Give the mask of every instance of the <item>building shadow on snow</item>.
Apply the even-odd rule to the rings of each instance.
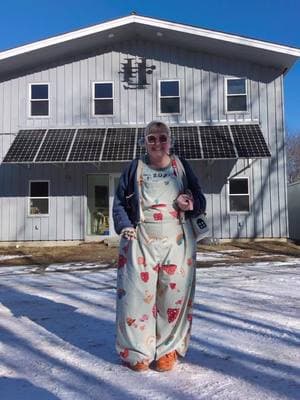
[[[49,299],[15,290],[8,287],[9,295],[2,296],[0,291],[0,300],[11,312],[16,317],[26,317],[36,324],[53,334],[63,341],[96,357],[113,364],[119,363],[119,359],[115,350],[115,327],[112,321],[99,318],[79,312],[78,308],[63,303],[59,303]],[[101,306],[99,306],[99,315],[101,315]]]
[[[43,388],[38,387],[34,385],[28,381],[24,379],[16,378],[4,377],[0,377],[0,386],[1,398],[4,400],[59,400],[59,398]]]

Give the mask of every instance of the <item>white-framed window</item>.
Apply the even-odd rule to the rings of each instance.
[[[180,80],[159,80],[159,114],[180,114]]]
[[[102,116],[113,115],[113,82],[93,82],[93,116]]]
[[[30,117],[49,117],[49,83],[30,83],[29,86],[29,113]]]
[[[49,216],[49,207],[50,185],[50,181],[44,180],[30,180],[29,183],[29,216]]]
[[[244,78],[225,78],[225,87],[226,109],[227,112],[247,112],[247,80]]]
[[[250,213],[250,204],[249,181],[249,177],[235,177],[228,180],[229,206],[229,213]]]

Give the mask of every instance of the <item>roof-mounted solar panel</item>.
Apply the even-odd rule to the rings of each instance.
[[[259,125],[248,124],[250,125],[231,125],[230,127],[233,137],[238,154],[239,158],[253,158],[270,157],[271,155]]]
[[[174,140],[174,144],[173,148],[175,154],[181,157],[188,159],[202,159],[203,157],[202,153],[201,146],[199,139],[198,126],[175,126],[170,128],[171,129],[172,139]]]
[[[49,129],[35,160],[37,162],[66,162],[67,158],[73,139],[76,129]]]
[[[37,152],[45,135],[46,131],[45,129],[41,130],[20,130],[13,142],[6,155],[3,161],[5,163],[29,163],[33,162]]]
[[[136,142],[136,128],[108,128],[107,130],[105,142],[102,155],[101,161],[128,161],[134,158]]]
[[[220,126],[201,126],[199,127],[204,159],[222,159],[237,158],[237,156],[230,133],[229,129],[227,125]]]
[[[101,155],[104,142],[106,129],[104,128],[90,128],[86,129],[78,129],[68,160],[70,162],[86,162],[84,161],[96,162],[100,160]]]

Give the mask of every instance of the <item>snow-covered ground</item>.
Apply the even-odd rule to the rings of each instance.
[[[147,399],[181,399],[226,399],[231,400],[300,399],[300,377],[299,274],[300,260],[291,259],[285,262],[268,262],[229,267],[225,266],[197,270],[197,286],[193,325],[193,334],[188,355],[172,372],[161,373],[151,370],[145,373],[136,373],[121,366],[114,350],[114,327],[116,270],[102,269],[94,264],[53,265],[41,273],[37,267],[0,267],[0,400],[43,400],[66,399],[70,400]]]

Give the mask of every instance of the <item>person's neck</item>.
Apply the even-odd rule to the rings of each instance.
[[[167,167],[170,163],[171,159],[169,155],[167,154],[161,158],[157,159],[149,157],[149,161],[150,167],[159,168],[163,168]]]

